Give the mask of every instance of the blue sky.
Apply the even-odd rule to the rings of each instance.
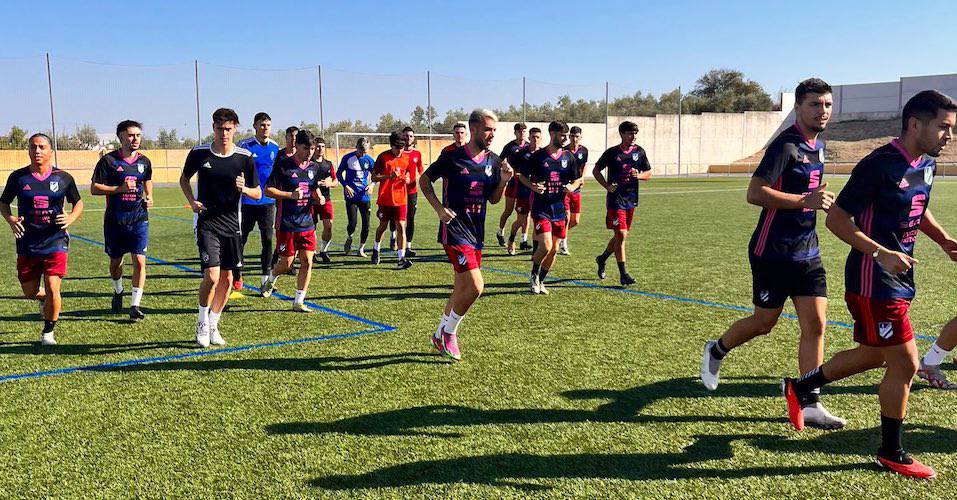
[[[348,2],[88,2],[46,1],[41,5],[17,0],[3,4],[7,20],[0,38],[0,72],[18,77],[0,79],[0,131],[15,123],[38,129],[49,121],[43,53],[51,52],[58,121],[62,130],[87,122],[102,130],[129,114],[151,125],[196,131],[192,60],[200,60],[201,122],[206,129],[208,112],[221,105],[235,106],[243,117],[265,108],[279,124],[318,120],[315,65],[323,65],[325,121],[352,117],[372,121],[386,111],[405,119],[414,104],[425,104],[425,71],[432,71],[433,105],[441,112],[450,107],[498,106],[521,103],[521,76],[527,76],[527,100],[537,103],[564,93],[590,98],[602,98],[606,79],[613,95],[641,91],[660,93],[680,85],[687,90],[709,68],[737,68],[775,94],[809,75],[821,76],[833,84],[896,80],[899,76],[957,72],[953,28],[934,19],[954,19],[954,4],[934,1],[907,3],[885,1],[803,2],[798,8],[775,2],[589,2],[562,0],[547,2],[371,2],[359,0]],[[283,71],[252,71],[234,68],[287,69]]]

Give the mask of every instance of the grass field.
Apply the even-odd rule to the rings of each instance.
[[[710,394],[696,381],[701,345],[717,336],[751,304],[746,248],[758,211],[744,203],[745,178],[651,180],[645,187],[629,252],[630,269],[639,282],[629,290],[619,290],[614,265],[603,283],[595,278],[593,257],[605,243],[603,196],[593,182],[586,188],[583,224],[570,235],[572,256],[557,259],[549,297],[527,293],[528,255],[509,257],[491,241],[485,256],[486,292],[459,330],[465,361],[451,365],[431,351],[428,339],[451,286],[451,269],[434,240],[437,217],[421,202],[416,241],[421,257],[410,271],[396,272],[391,257],[376,269],[363,259],[334,253],[335,263],[316,271],[308,300],[329,309],[307,315],[288,313],[288,300],[250,296],[234,303],[220,324],[229,349],[202,351],[193,347],[197,254],[179,189],[159,188],[151,222],[150,275],[143,304],[149,318],[135,325],[109,312],[110,285],[100,241],[103,199],[85,196],[90,211],[75,226],[57,348],[41,349],[35,344],[40,327],[35,305],[18,299],[12,235],[1,243],[0,376],[27,375],[0,383],[0,497],[395,497],[675,497],[942,498],[957,497],[957,395],[914,386],[905,440],[908,449],[939,472],[937,481],[916,482],[876,471],[871,459],[879,441],[875,372],[824,388],[824,402],[851,422],[844,431],[793,431],[787,423],[778,378],[796,373],[797,321],[784,318],[772,335],[732,353],[723,367],[723,384]],[[927,238],[918,243],[918,297],[911,312],[919,334],[934,335],[955,313],[957,270]],[[829,320],[850,322],[843,300],[843,261],[848,248],[822,229],[822,247],[833,298]],[[939,180],[930,205],[943,224],[957,233],[957,183]],[[851,332],[834,324],[827,331],[828,354],[851,346]],[[344,240],[345,212],[338,200],[335,241]],[[279,291],[292,293],[292,278],[280,278]],[[247,250],[252,268],[258,241],[254,235]],[[502,208],[492,206],[488,235]]]

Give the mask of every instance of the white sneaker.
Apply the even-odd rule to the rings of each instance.
[[[540,285],[537,274],[530,274],[530,289],[531,293],[536,294],[540,294]]]
[[[361,257],[367,257],[367,255],[364,247],[360,247],[357,252],[357,255]]]
[[[196,342],[200,347],[204,348],[208,348],[210,345],[210,332],[209,325],[204,323],[198,323],[196,329]]]
[[[819,402],[812,405],[804,407],[803,410],[805,424],[819,428],[831,430],[843,428],[848,422],[844,419],[833,415]]]
[[[304,303],[294,301],[292,307],[292,311],[305,313],[309,313],[312,312],[312,309],[304,304]]]
[[[221,346],[226,345],[226,341],[222,337],[217,324],[217,326],[211,328],[209,334],[209,343],[214,345]]]
[[[270,297],[275,290],[275,279],[271,280],[267,277],[265,281],[262,285],[260,289],[260,296],[264,298]]]
[[[551,292],[545,287],[544,282],[540,281],[539,282],[539,286],[538,293],[540,294],[547,295]]]
[[[53,332],[48,332],[43,334],[42,332],[40,341],[41,345],[48,346],[57,345],[57,341],[55,340]]]
[[[562,255],[570,255],[568,248],[567,240],[564,239],[560,241],[559,246],[558,253]]]
[[[703,350],[700,368],[700,377],[705,387],[710,391],[714,391],[719,386],[719,374],[720,366],[723,360],[716,359],[712,356],[711,351],[712,347],[718,343],[713,340],[706,342]]]

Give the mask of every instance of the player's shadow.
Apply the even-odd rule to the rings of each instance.
[[[395,365],[424,364],[446,364],[433,355],[413,352],[395,354],[354,357],[265,358],[259,359],[216,359],[162,362],[115,367],[106,367],[96,370],[101,371],[134,372],[165,371],[208,371],[231,370],[250,370],[292,372],[342,372],[374,369]]]
[[[8,354],[13,355],[100,355],[142,351],[188,348],[196,344],[190,341],[166,341],[113,344],[106,343],[102,344],[70,344],[69,339],[61,335],[60,344],[53,346],[42,346],[37,342],[0,342],[0,355]]]
[[[416,291],[410,292],[395,292],[389,293],[377,292],[365,294],[337,294],[325,296],[314,297],[310,299],[315,301],[334,300],[391,300],[420,299],[448,299],[450,291],[446,288],[445,291],[435,292]],[[483,292],[483,296],[487,297],[499,295],[514,295],[515,291],[505,291],[487,290]]]

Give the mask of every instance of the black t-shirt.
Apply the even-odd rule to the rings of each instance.
[[[209,145],[201,145],[193,148],[187,156],[182,176],[189,179],[198,174],[196,199],[204,205],[206,209],[197,216],[197,230],[206,231],[222,236],[241,235],[240,222],[241,193],[235,187],[236,178],[242,174],[245,178],[245,186],[251,188],[259,188],[260,184],[254,161],[249,151],[236,146],[229,156],[221,156],[213,152]]]
[[[528,161],[527,173],[532,183],[543,183],[546,190],[541,194],[533,193],[531,212],[535,220],[544,218],[553,221],[563,220],[567,217],[565,206],[566,193],[563,186],[575,181],[581,177],[581,170],[576,158],[570,151],[563,149],[558,150],[555,156],[549,153],[548,147],[537,150]]]
[[[607,169],[605,176],[608,183],[618,183],[616,191],[607,193],[606,200],[606,208],[614,210],[624,210],[633,208],[638,205],[639,181],[632,176],[632,170],[642,172],[652,170],[647,155],[642,147],[634,145],[627,149],[623,149],[620,145],[607,149],[595,164],[599,171]]]
[[[312,193],[316,190],[319,180],[319,171],[320,167],[315,161],[310,161],[304,166],[300,166],[293,157],[280,157],[275,163],[266,185],[287,192],[292,192],[299,188],[303,193],[303,199],[278,199],[277,227],[282,231],[291,232],[302,232],[314,230],[315,226],[312,218]]]
[[[579,145],[577,149],[573,152],[568,145],[564,148],[573,154],[578,164],[580,171],[580,177],[584,176],[584,172],[588,159],[589,150],[583,145]],[[581,188],[579,187],[575,192],[580,192]]]
[[[437,161],[433,162],[425,172],[432,182],[443,179],[442,202],[444,207],[449,208],[457,214],[448,224],[439,223],[438,242],[444,245],[466,245],[481,250],[484,244],[484,232],[488,199],[492,196],[501,179],[501,159],[488,150],[475,161],[472,157],[466,145],[441,154]]]
[[[81,199],[73,178],[70,174],[54,167],[45,177],[38,177],[26,166],[11,173],[0,197],[0,202],[8,204],[17,199],[17,215],[23,218],[24,235],[16,241],[17,254],[23,256],[36,256],[68,251],[69,235],[56,221],[57,216],[65,213],[63,207],[65,200],[74,205]]]
[[[104,216],[104,223],[109,224],[130,225],[145,221],[149,218],[144,198],[146,181],[151,180],[152,173],[150,160],[146,156],[136,153],[130,163],[123,159],[121,151],[117,150],[109,153],[100,158],[94,170],[92,178],[93,183],[114,187],[124,185],[128,179],[133,179],[136,184],[136,191],[123,193],[106,195],[107,204]]]
[[[317,180],[321,181],[332,178],[334,174],[332,162],[328,159],[324,159],[320,162],[315,162],[318,166],[318,175]],[[320,193],[329,203],[330,197],[330,188],[320,185],[319,188]]]

